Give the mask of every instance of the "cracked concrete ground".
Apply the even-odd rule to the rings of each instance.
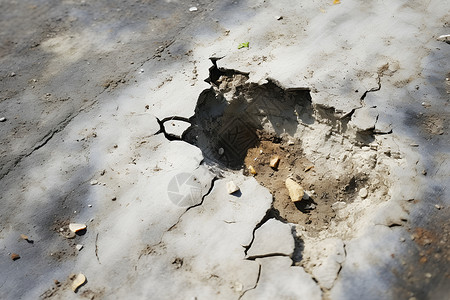
[[[0,251],[0,298],[5,299],[120,299],[125,298],[272,299],[444,299],[450,293],[449,200],[449,44],[437,38],[449,32],[449,4],[441,1],[340,1],[311,1],[303,3],[287,0],[270,3],[261,0],[193,2],[167,1],[29,1],[0,2],[0,164]],[[294,205],[283,186],[287,176],[302,184],[309,197]],[[86,231],[67,239],[69,222],[87,224]],[[73,293],[71,274],[84,273],[88,281]],[[274,154],[282,157],[276,169],[266,166]],[[232,180],[240,190],[229,195],[226,185]],[[237,48],[246,41],[250,47]]]

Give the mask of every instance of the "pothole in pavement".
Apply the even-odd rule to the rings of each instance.
[[[285,88],[271,78],[261,84],[249,82],[249,75],[240,71],[218,68],[214,59],[210,70],[210,77],[206,80],[212,86],[200,94],[194,116],[188,119],[176,116],[158,120],[162,132],[169,140],[183,140],[196,146],[202,150],[205,161],[214,171],[242,171],[245,176],[252,176],[273,195],[272,207],[257,226],[254,232],[268,220],[274,218],[286,223],[296,224],[292,231],[296,244],[292,259],[294,264],[303,266],[312,275],[320,264],[315,257],[323,250],[323,257],[330,255],[316,244],[329,238],[347,240],[352,238],[364,224],[365,217],[372,214],[378,205],[389,199],[389,171],[392,161],[400,158],[400,154],[383,145],[375,136],[392,132],[388,126],[377,124],[378,118],[377,108],[362,106],[346,113],[333,108],[313,103],[309,88]],[[307,195],[300,202],[292,202],[285,184],[286,178],[291,178],[303,187]],[[167,130],[164,124],[168,122],[188,122],[191,126],[180,136]],[[281,159],[277,168],[270,167],[270,161],[275,155]],[[317,277],[317,281],[324,286],[330,286],[330,282]],[[339,249],[346,246],[342,244]]]
[[[355,110],[346,113],[337,111],[332,107],[313,105],[309,88],[284,88],[274,80],[270,79],[261,84],[248,82],[248,74],[234,70],[218,68],[213,60],[214,66],[210,68],[210,77],[206,80],[212,87],[203,91],[199,96],[194,116],[189,119],[178,117],[171,117],[159,120],[161,131],[170,139],[180,139],[197,146],[201,149],[206,161],[220,169],[242,170],[245,176],[254,176],[259,183],[269,189],[273,196],[273,213],[279,220],[304,226],[309,235],[313,236],[327,229],[332,223],[346,216],[345,208],[357,199],[361,203],[369,194],[377,194],[378,200],[386,198],[388,184],[385,175],[389,170],[380,163],[380,153],[385,158],[391,159],[391,152],[381,153],[374,138],[377,118],[372,107],[355,114]],[[286,178],[291,178],[303,187],[306,192],[304,200],[292,203],[285,185]],[[182,121],[190,123],[190,127],[180,136],[169,133],[163,125],[168,121]],[[276,169],[269,167],[269,161],[276,155],[281,161]],[[249,171],[249,167],[254,169],[256,175]]]

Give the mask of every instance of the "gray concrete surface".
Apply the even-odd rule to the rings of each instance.
[[[450,44],[436,38],[450,31],[450,5],[443,1],[341,1],[340,5],[329,1],[203,1],[1,1],[0,5],[0,119],[0,252],[0,299],[93,299],[181,299],[444,299],[450,294],[449,153]],[[183,137],[183,132],[199,133],[198,122],[211,126],[228,137],[245,127],[224,124],[222,116],[237,116],[240,123],[247,112],[266,134],[274,134],[295,160],[268,175],[245,176],[241,168],[230,169],[213,152],[218,143]],[[283,210],[276,206],[282,194],[270,184],[284,179],[281,174],[297,175],[316,192],[306,206]],[[87,230],[73,239],[63,237],[60,230],[75,222],[87,224]],[[216,62],[223,76],[206,83],[212,63],[208,58],[225,56]],[[88,282],[73,293],[71,274],[85,274]],[[310,94],[310,98],[282,100],[294,88]],[[232,180],[241,188],[238,194],[228,195],[225,183]],[[224,140],[232,151],[239,144]],[[208,100],[224,106],[208,108]],[[242,42],[249,42],[249,48],[237,49]],[[14,252],[21,256],[16,261],[10,258]],[[269,249],[293,248],[292,252]],[[303,171],[310,163],[314,171]],[[363,187],[368,195],[357,194]]]

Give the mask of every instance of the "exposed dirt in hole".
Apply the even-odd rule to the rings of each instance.
[[[354,232],[350,230],[367,210],[367,206],[374,205],[387,199],[388,184],[385,177],[389,172],[385,165],[379,161],[397,159],[390,156],[391,150],[382,148],[375,138],[374,125],[369,126],[357,118],[364,114],[355,115],[356,108],[349,112],[338,111],[334,108],[321,105],[313,105],[310,90],[303,88],[285,88],[275,80],[269,78],[264,82],[258,83],[250,82],[248,74],[235,70],[217,68],[216,60],[212,59],[214,65],[210,69],[210,76],[206,81],[212,85],[200,94],[194,116],[188,119],[174,116],[159,120],[161,131],[169,140],[178,139],[195,145],[201,149],[206,163],[225,170],[242,170],[246,176],[253,176],[262,185],[269,189],[274,198],[273,207],[278,219],[303,226],[309,236],[315,236],[320,232],[331,231],[326,235],[346,238]],[[291,202],[285,183],[286,178],[291,178],[303,187],[308,197],[296,203]],[[190,127],[180,136],[175,135],[167,130],[163,123],[170,120],[177,120],[190,123]],[[277,155],[282,159],[276,171],[270,167],[269,162],[273,155]],[[250,174],[248,166],[253,166],[258,174]],[[345,232],[340,233],[339,225],[344,227]]]
[[[265,83],[261,84],[247,82],[249,78],[248,74],[233,70],[221,70],[213,67],[210,71],[210,77],[207,81],[213,86],[200,94],[194,116],[190,120],[191,126],[183,135],[182,139],[199,147],[206,158],[228,168],[236,170],[241,169],[248,149],[255,147],[259,139],[257,133],[258,129],[275,133],[279,136],[285,133],[294,135],[299,121],[310,124],[313,120],[311,116],[312,111],[310,91],[303,89],[285,89],[281,87],[273,80],[269,80]]]
[[[363,174],[341,176],[337,178],[329,172],[320,168],[316,169],[315,164],[306,158],[299,140],[281,138],[263,131],[257,131],[259,143],[254,147],[248,150],[244,162],[244,174],[248,176],[254,176],[259,183],[269,189],[274,198],[273,208],[278,211],[280,219],[292,223],[303,224],[309,233],[313,234],[327,228],[332,219],[336,216],[332,206],[336,201],[343,200],[348,203],[352,202],[358,191],[367,182],[367,176]],[[301,185],[309,197],[298,202],[292,202],[285,184],[286,178],[291,178]],[[277,155],[281,161],[276,169],[270,167],[270,160]],[[249,170],[250,165],[257,173],[252,175]]]

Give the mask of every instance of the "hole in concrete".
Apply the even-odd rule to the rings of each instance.
[[[349,112],[338,111],[334,108],[321,105],[313,105],[309,89],[304,88],[294,89],[284,88],[274,80],[269,79],[264,83],[260,84],[249,82],[249,75],[240,71],[218,68],[213,58],[214,66],[210,68],[210,77],[206,80],[212,86],[200,94],[195,111],[195,115],[188,120],[191,125],[180,137],[169,135],[170,139],[181,139],[199,147],[202,151],[206,162],[224,169],[243,170],[244,175],[252,176],[272,193],[274,200],[272,208],[276,213],[281,221],[304,225],[308,233],[313,235],[327,228],[336,216],[338,209],[354,201],[358,196],[359,189],[366,188],[365,193],[387,193],[387,188],[382,175],[372,171],[377,164],[377,145],[369,144],[374,141],[374,117],[368,127],[362,119],[353,120],[355,109]],[[284,181],[290,177],[302,186],[307,196],[300,202],[292,203]],[[281,158],[277,168],[270,168],[269,163],[274,156]],[[168,135],[164,130],[164,122],[178,117],[170,117],[160,122],[161,131]]]
[[[249,75],[236,71],[228,70],[216,80],[211,81],[212,87],[202,92],[198,100],[195,115],[191,120],[192,125],[184,135],[185,140],[201,148],[205,157],[221,165],[234,170],[242,168],[249,149],[253,148],[258,145],[260,141],[266,139],[275,142],[281,141],[281,135],[286,133],[294,135],[299,117],[304,122],[309,123],[313,122],[311,100],[309,91],[303,90],[284,90],[274,82],[269,80],[266,84],[246,83]],[[273,136],[263,135],[267,132],[273,132]]]

